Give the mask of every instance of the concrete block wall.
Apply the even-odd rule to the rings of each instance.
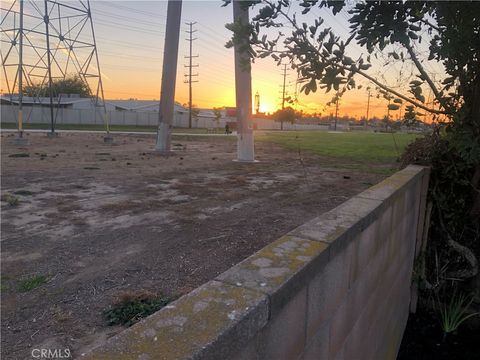
[[[337,359],[395,359],[409,313],[412,273],[418,232],[423,211],[428,171],[424,167],[410,166],[389,178],[352,198],[336,208],[306,223],[277,240],[209,282],[116,336],[83,357],[87,359],[220,359],[248,360],[253,359],[284,360]]]

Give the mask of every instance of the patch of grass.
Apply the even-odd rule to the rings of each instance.
[[[130,326],[132,325],[141,319],[150,315],[159,310],[170,302],[170,299],[157,295],[147,291],[128,291],[130,292],[125,292],[119,295],[114,304],[107,309],[105,309],[103,313],[108,322],[109,325],[121,325]]]
[[[8,284],[6,284],[2,281],[0,284],[0,289],[1,291],[5,291],[9,289],[9,288]]]
[[[30,196],[34,194],[33,192],[26,190],[17,190],[19,191],[15,191],[14,194],[24,196]]]
[[[261,132],[256,135],[256,140],[276,143],[294,151],[300,150],[335,159],[346,160],[355,164],[333,164],[334,167],[351,167],[361,169],[369,164],[388,165],[394,164],[402,153],[407,145],[422,135],[401,133],[372,133],[356,132],[334,133],[323,131],[272,131],[268,132]],[[395,170],[396,166],[390,166],[390,168],[382,169],[382,172],[389,173]]]
[[[16,196],[12,194],[6,193],[0,199],[2,201],[7,202],[9,206],[17,206],[19,203],[19,198]]]
[[[30,156],[29,153],[13,153],[15,154],[10,154],[9,157],[14,158],[19,158],[28,157]]]
[[[39,287],[40,286],[44,284],[48,281],[48,277],[45,275],[38,275],[33,277],[22,280],[19,284],[18,289],[21,292],[27,292]]]

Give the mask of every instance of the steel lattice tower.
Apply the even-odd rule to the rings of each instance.
[[[25,95],[24,90],[28,87],[39,89],[48,89],[47,94],[34,93],[32,101],[48,108],[52,134],[54,133],[57,114],[62,95],[53,93],[52,82],[72,76],[79,76],[88,85],[90,96],[95,107],[95,116],[99,115],[105,124],[108,136],[109,128],[104,99],[104,92],[93,22],[89,0],[72,0],[66,1],[46,0],[42,1],[22,0],[15,0],[10,2],[2,1],[0,26],[1,40],[1,57],[3,72],[2,89],[5,87],[12,103],[19,102],[18,127],[20,138],[22,134],[22,107]]]

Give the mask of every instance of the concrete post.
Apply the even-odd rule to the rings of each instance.
[[[182,4],[182,0],[168,0],[167,18],[165,40],[163,63],[159,114],[157,135],[156,150],[161,153],[168,154],[171,148],[171,132],[174,113],[175,83],[176,83],[177,63]]]
[[[251,122],[252,104],[251,73],[251,69],[250,60],[247,54],[241,51],[241,45],[235,44],[235,80],[237,119],[237,161],[246,162],[254,162],[254,136]],[[242,4],[242,0],[233,0],[233,14],[234,22],[238,22],[245,25],[249,23],[249,16],[248,7]],[[249,39],[242,39],[247,43]]]

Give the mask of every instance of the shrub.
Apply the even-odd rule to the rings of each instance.
[[[131,292],[125,292],[119,295],[114,304],[104,311],[104,315],[107,320],[109,325],[123,325],[130,326],[132,325],[141,319],[150,315],[159,310],[170,302],[170,300],[147,291],[133,291]]]

